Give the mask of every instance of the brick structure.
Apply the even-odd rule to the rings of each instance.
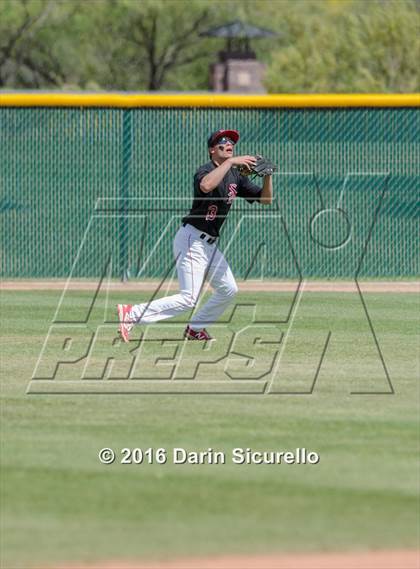
[[[255,59],[227,59],[226,61],[213,64],[210,69],[210,89],[216,92],[260,93],[266,92],[263,83],[265,69],[265,65]]]
[[[219,61],[210,67],[210,89],[216,92],[265,93],[263,82],[265,65],[257,60],[255,54],[250,47],[250,39],[271,37],[278,35],[269,30],[248,25],[237,21],[208,30],[200,35],[218,38],[226,38],[225,50],[219,52]]]

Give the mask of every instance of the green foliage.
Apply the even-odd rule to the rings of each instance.
[[[99,87],[108,89],[137,90],[157,90],[163,88],[184,89],[184,75],[178,76],[178,69],[191,65],[191,69],[206,55],[205,44],[198,34],[207,28],[211,19],[211,10],[208,3],[200,0],[184,0],[168,1],[144,0],[140,3],[123,0],[118,2],[107,0],[100,3],[95,15],[96,24],[93,39],[89,48],[91,64],[85,71],[83,79],[85,83],[94,78]],[[196,88],[194,75],[189,88]],[[168,74],[177,69],[177,74],[168,79]],[[91,11],[88,5],[87,10]]]
[[[211,27],[238,19],[277,31],[277,38],[252,42],[258,57],[267,64],[266,87],[271,92],[412,92],[419,88],[418,62],[420,53],[420,17],[417,3],[411,0],[363,2],[359,0],[234,0],[228,3],[217,0],[98,0],[87,2],[79,0],[1,0],[0,5],[0,88],[61,88],[121,90],[206,90],[208,85],[208,68],[224,45],[223,40],[201,37],[200,33]]]
[[[82,4],[81,0],[55,2],[43,0],[4,0],[0,5],[0,87],[13,88],[39,88],[63,86],[69,83],[78,84],[78,62],[82,52],[78,37],[79,33],[76,16]]]
[[[338,14],[328,9],[327,4],[322,11],[315,12],[303,20],[296,11],[285,14],[285,46],[272,52],[266,82],[269,91],[280,92],[412,92],[419,89],[418,63],[420,54],[420,16],[411,2],[371,2],[363,4],[356,2]]]

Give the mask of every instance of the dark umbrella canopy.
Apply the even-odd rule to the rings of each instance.
[[[224,25],[215,27],[201,33],[200,36],[216,37],[221,38],[263,38],[277,36],[278,34],[270,30],[243,23],[239,21],[235,21]]]

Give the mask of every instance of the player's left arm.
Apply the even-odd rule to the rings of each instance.
[[[272,176],[270,175],[263,176],[263,186],[262,188],[250,180],[248,176],[240,176],[239,190],[238,194],[249,202],[251,203],[256,201],[263,205],[270,205],[273,200],[273,193]]]
[[[260,195],[259,200],[262,205],[271,205],[273,200],[273,191],[272,176],[267,174],[264,178],[262,190]]]

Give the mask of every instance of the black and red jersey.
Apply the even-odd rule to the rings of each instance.
[[[234,200],[238,196],[244,198],[251,203],[259,199],[262,188],[251,182],[249,178],[240,174],[237,168],[232,167],[227,173],[218,186],[210,192],[206,193],[202,192],[200,188],[200,184],[203,177],[218,167],[211,161],[199,167],[195,174],[194,179],[194,197],[192,207],[188,215],[182,219],[182,223],[188,223],[200,230],[214,237],[218,237],[220,229],[225,220],[227,215]]]

